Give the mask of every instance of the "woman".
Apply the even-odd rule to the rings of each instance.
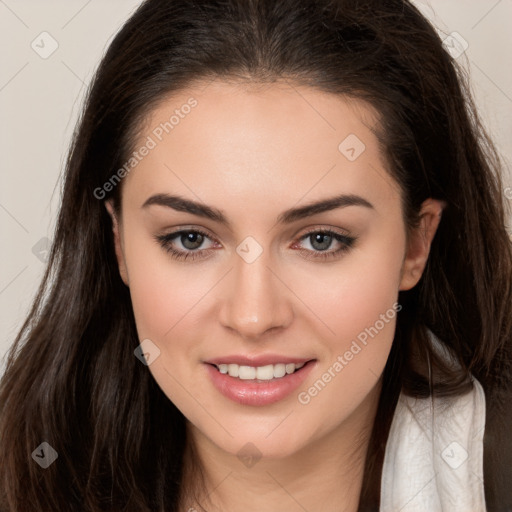
[[[503,511],[512,509],[512,445],[505,437],[511,421],[511,248],[505,227],[505,210],[498,158],[482,130],[461,75],[430,25],[408,1],[212,1],[148,0],[136,11],[111,44],[93,81],[68,159],[61,209],[47,272],[32,309],[11,350],[0,390],[0,438],[1,510],[173,511],[290,510],[354,511],[399,510]]]

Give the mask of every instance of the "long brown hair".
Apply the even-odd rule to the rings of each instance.
[[[0,511],[83,511],[124,510],[177,512],[186,439],[185,418],[156,384],[149,371],[132,354],[139,343],[128,290],[120,278],[113,248],[111,221],[97,192],[128,159],[140,123],[158,101],[196,81],[219,77],[267,84],[279,79],[369,101],[380,114],[379,137],[392,174],[402,190],[404,219],[410,229],[416,224],[420,203],[429,196],[447,202],[422,280],[411,291],[401,292],[396,334],[383,377],[383,386],[366,462],[359,512],[378,510],[382,461],[390,423],[400,391],[416,396],[464,394],[471,386],[471,373],[482,383],[486,394],[487,420],[484,443],[485,494],[489,512],[512,509],[512,444],[505,436],[512,422],[512,320],[512,250],[505,226],[506,210],[498,156],[480,124],[468,90],[467,78],[443,47],[438,34],[412,4],[404,0],[145,0],[112,41],[92,82],[67,161],[61,205],[48,267],[31,310],[12,346],[0,387]],[[430,329],[456,356],[462,368],[451,367],[437,357],[426,331]],[[30,456],[45,441],[59,453],[56,462],[43,471]],[[111,194],[119,208],[121,186],[117,186]],[[434,383],[425,370],[426,361],[438,378]]]

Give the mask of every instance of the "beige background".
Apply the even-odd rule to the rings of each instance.
[[[4,366],[3,358],[22,323],[44,270],[41,254],[46,238],[51,239],[58,206],[61,174],[69,142],[87,85],[102,54],[115,33],[141,0],[0,0],[0,40],[2,47],[0,71],[0,101],[1,123],[0,149],[1,167],[0,202],[0,231],[2,242],[2,263],[0,271],[0,375]],[[457,60],[463,62],[471,74],[474,93],[482,115],[505,160],[505,187],[512,187],[512,68],[509,57],[512,52],[512,37],[510,26],[512,19],[512,0],[419,0],[414,3],[432,20],[444,37],[453,32],[459,33],[470,46]],[[52,44],[59,46],[49,57],[43,58],[37,53],[52,50]],[[512,200],[512,189],[503,192]],[[51,36],[39,35],[45,31]]]

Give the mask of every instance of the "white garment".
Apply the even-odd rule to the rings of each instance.
[[[483,478],[483,442],[485,423],[485,393],[480,383],[474,378],[474,389],[465,395],[451,398],[417,399],[400,394],[386,447],[381,482],[381,499],[380,512],[486,512]]]

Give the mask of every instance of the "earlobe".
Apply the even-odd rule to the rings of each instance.
[[[429,198],[423,202],[420,212],[420,222],[417,228],[412,231],[409,236],[408,245],[402,268],[401,279],[399,289],[400,291],[412,289],[419,281],[422,275],[426,265],[430,251],[431,244],[440,222],[443,210],[446,205],[445,201],[436,200]]]
[[[122,244],[122,241],[120,225],[118,217],[114,209],[112,198],[104,202],[106,208],[111,218],[115,252],[119,270],[121,278],[126,285],[129,286],[129,283],[126,265]]]

